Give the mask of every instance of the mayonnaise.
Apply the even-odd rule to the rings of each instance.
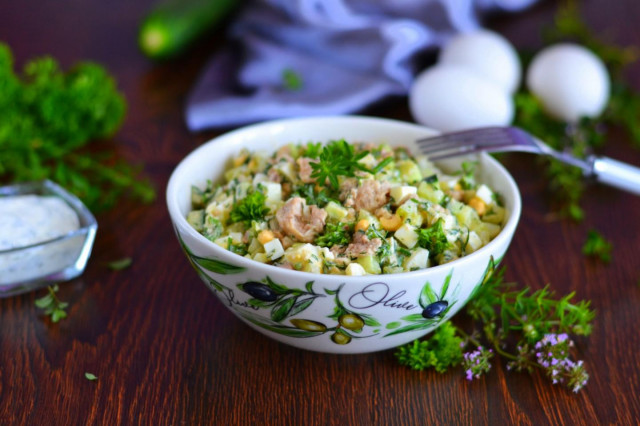
[[[17,195],[15,196],[0,197],[0,286],[30,281],[60,271],[73,262],[82,248],[83,240],[82,234],[68,239],[21,250],[20,248],[48,241],[67,234],[80,228],[79,218],[75,211],[58,196]]]

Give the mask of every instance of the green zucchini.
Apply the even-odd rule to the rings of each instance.
[[[152,8],[141,22],[138,38],[138,43],[141,50],[147,57],[156,60],[160,60],[174,57],[182,53],[195,41],[231,13],[240,2],[240,0],[163,0]]]

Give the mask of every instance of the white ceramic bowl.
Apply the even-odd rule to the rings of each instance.
[[[405,344],[428,333],[460,310],[483,280],[503,257],[515,231],[521,211],[521,200],[517,186],[507,171],[494,159],[484,154],[477,156],[479,180],[488,184],[502,195],[508,212],[508,218],[501,233],[488,244],[474,253],[449,263],[418,271],[390,275],[345,276],[316,274],[286,269],[264,264],[239,256],[216,245],[195,231],[185,220],[190,207],[191,185],[204,187],[208,179],[218,180],[229,161],[241,148],[271,150],[288,143],[322,142],[343,138],[350,142],[386,143],[405,146],[417,153],[414,140],[436,133],[421,126],[387,119],[353,116],[339,116],[280,120],[244,127],[215,138],[199,147],[180,162],[170,177],[167,189],[167,206],[179,241],[199,276],[227,307],[249,326],[274,339],[307,350],[335,353],[362,353],[382,350]],[[437,163],[445,172],[460,170],[461,157]]]

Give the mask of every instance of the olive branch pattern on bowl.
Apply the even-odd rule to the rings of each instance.
[[[250,297],[243,301],[236,296],[236,289],[224,285],[209,274],[228,275],[243,273],[245,269],[216,259],[206,258],[193,254],[181,240],[183,249],[192,265],[202,280],[209,285],[210,289],[221,296],[238,315],[250,323],[269,331],[288,337],[301,338],[311,338],[330,333],[330,340],[337,345],[348,345],[352,340],[372,337],[380,334],[382,329],[393,330],[381,336],[386,337],[412,332],[433,329],[446,319],[449,313],[456,304],[460,285],[451,286],[453,268],[449,271],[438,293],[430,282],[425,283],[416,302],[421,312],[402,316],[399,321],[391,321],[384,325],[372,315],[348,307],[341,301],[340,293],[345,283],[333,288],[323,288],[324,293],[314,290],[314,281],[307,281],[303,289],[291,288],[276,282],[269,275],[260,281],[250,281],[236,284],[236,288]],[[317,313],[313,314],[314,319],[304,317],[304,313],[317,299],[333,297],[333,310],[325,316],[327,321],[318,321]],[[474,288],[472,296],[491,275],[497,265],[492,256],[482,277]],[[376,285],[385,284],[379,281]]]

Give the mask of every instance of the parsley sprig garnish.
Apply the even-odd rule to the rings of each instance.
[[[252,221],[261,221],[269,214],[270,210],[265,204],[266,196],[258,190],[254,190],[244,198],[235,204],[230,213],[230,218],[233,223],[240,222],[244,222],[249,225],[250,225]]]
[[[332,141],[325,145],[319,153],[317,153],[317,145],[308,145],[307,151],[313,154],[317,154],[318,161],[310,163],[313,170],[311,176],[316,179],[319,183],[323,184],[328,180],[333,190],[339,190],[339,176],[348,177],[354,177],[357,171],[376,174],[393,161],[393,158],[388,157],[379,162],[374,168],[368,168],[359,162],[362,159],[367,156],[370,152],[366,150],[357,152],[353,145],[343,139]]]
[[[591,332],[595,312],[590,308],[590,302],[573,302],[574,292],[558,299],[547,287],[533,292],[528,288],[516,290],[513,283],[506,283],[503,278],[504,272],[504,268],[498,270],[479,287],[476,294],[467,305],[466,312],[473,322],[470,331],[447,322],[438,327],[428,340],[417,341],[401,347],[395,352],[399,362],[414,369],[434,368],[441,373],[452,367],[462,365],[467,379],[476,379],[490,371],[492,358],[498,356],[508,360],[507,369],[532,372],[536,369],[542,370],[554,383],[563,383],[576,393],[586,384],[588,377],[582,361],[573,361],[571,357],[572,341],[568,335],[588,336]]]
[[[432,257],[441,253],[448,247],[448,241],[443,226],[443,219],[439,218],[434,224],[427,228],[421,228],[417,230],[418,234],[418,245],[423,248],[429,250],[429,256]]]
[[[23,75],[14,73],[12,52],[6,44],[0,43],[0,150],[2,157],[0,164],[0,180],[11,181],[34,181],[49,178],[69,190],[83,200],[91,210],[98,211],[113,207],[121,195],[128,194],[144,203],[154,200],[155,192],[148,180],[139,179],[139,169],[115,158],[113,151],[83,149],[90,143],[112,137],[121,125],[126,111],[126,101],[118,91],[113,77],[100,65],[88,62],[79,63],[65,73],[53,58],[45,57],[32,60],[25,65]]]
[[[319,161],[310,163],[313,170],[311,177],[315,178],[318,182],[322,184],[328,180],[334,190],[339,190],[339,176],[350,177],[355,176],[355,172],[359,170],[366,172],[370,170],[358,162],[367,155],[369,151],[363,151],[356,153],[353,145],[343,139],[331,141],[324,146],[318,157]]]

